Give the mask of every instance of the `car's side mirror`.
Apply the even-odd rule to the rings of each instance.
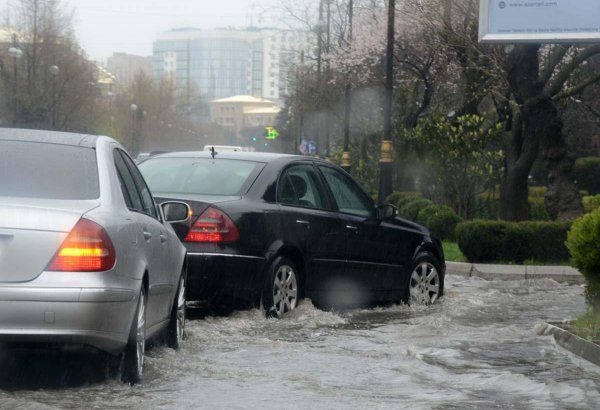
[[[379,205],[376,209],[376,216],[378,220],[383,221],[395,218],[397,216],[398,212],[397,207],[393,205],[387,204],[383,204],[385,205]]]
[[[169,201],[161,204],[162,211],[164,216],[165,222],[174,223],[187,221],[190,215],[190,209],[189,205],[183,202]]]

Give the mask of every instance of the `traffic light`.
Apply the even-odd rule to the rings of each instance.
[[[265,139],[270,140],[274,140],[278,138],[280,134],[279,133],[276,129],[270,126],[266,127],[265,128]]]

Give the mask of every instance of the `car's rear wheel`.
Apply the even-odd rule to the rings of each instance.
[[[297,307],[300,292],[298,286],[299,280],[296,268],[292,261],[284,257],[280,256],[273,261],[269,268],[267,279],[262,294],[261,303],[267,317],[280,318]]]
[[[128,342],[125,349],[123,362],[122,381],[133,384],[140,382],[142,378],[144,363],[146,326],[146,291],[142,285],[138,299],[138,303],[135,316],[132,324]]]
[[[179,283],[176,296],[171,311],[170,321],[167,330],[167,346],[174,349],[179,349],[184,338],[185,325],[186,319],[186,279],[184,274],[182,274]]]
[[[421,252],[416,257],[412,265],[408,289],[408,303],[412,305],[429,305],[435,303],[439,297],[443,295],[443,276],[439,261],[434,255],[428,252]]]

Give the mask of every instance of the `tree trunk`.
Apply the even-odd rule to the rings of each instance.
[[[504,220],[517,222],[527,220],[529,216],[528,191],[528,172],[524,172],[524,170],[513,163],[512,165],[507,164],[504,179],[501,187],[500,198],[500,218]]]
[[[564,221],[568,221],[573,220],[584,213],[581,196],[571,177],[574,161],[568,154],[567,146],[562,135],[562,125],[555,133],[549,133],[543,142],[544,152],[544,157],[546,161],[549,173],[548,178],[548,190],[545,196],[545,203],[547,211],[553,219]]]
[[[529,173],[538,154],[539,146],[539,133],[533,132],[528,121],[532,114],[531,109],[536,105],[531,101],[536,99],[543,92],[543,88],[539,82],[538,50],[539,46],[531,45],[514,46],[515,47],[508,57],[508,78],[511,91],[516,101],[517,105],[511,108],[505,107],[504,112],[506,130],[504,138],[505,166],[505,172],[500,194],[500,207],[499,214],[501,219],[509,221],[522,221],[529,219],[528,188],[528,181]]]
[[[539,147],[543,148],[549,171],[549,185],[545,200],[547,209],[552,217],[559,220],[571,220],[583,213],[580,195],[570,177],[573,164],[573,160],[568,157],[567,146],[563,137],[560,114],[551,97],[544,88],[544,82],[540,79],[538,53],[539,45],[518,45],[510,54],[508,59],[509,85],[518,105],[517,112],[518,125],[513,120],[512,138],[505,139],[505,148],[507,160],[506,173],[501,200],[501,218],[509,220],[522,220],[528,217],[524,211],[528,209],[527,198],[527,180]]]

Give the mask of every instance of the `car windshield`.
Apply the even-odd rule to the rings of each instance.
[[[94,149],[73,146],[17,141],[0,141],[0,196],[74,200],[94,199],[99,197],[99,185],[96,157]]]
[[[247,182],[252,182],[264,164],[259,162],[238,160],[186,158],[152,158],[139,165],[141,171],[153,192],[212,195],[240,195]]]

